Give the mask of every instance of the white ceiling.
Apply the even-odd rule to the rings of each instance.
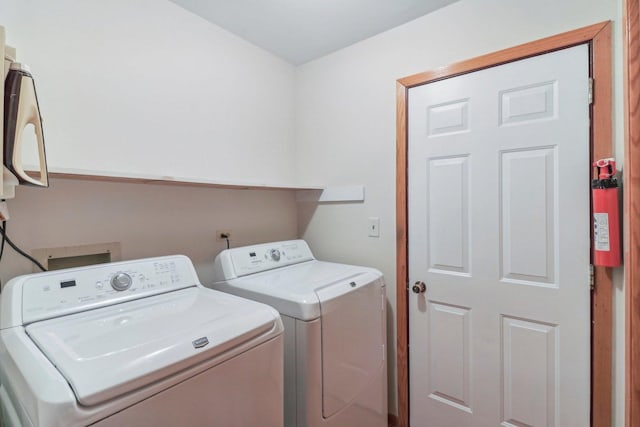
[[[422,16],[458,0],[170,0],[186,9],[264,49],[271,52],[296,65],[312,60]]]

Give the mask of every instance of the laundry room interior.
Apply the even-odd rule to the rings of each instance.
[[[625,12],[633,0],[541,0],[430,0],[430,9],[421,16],[312,57],[287,59],[243,38],[247,27],[269,25],[253,13],[232,31],[197,10],[206,1],[168,0],[103,1],[93,0],[0,0],[0,26],[4,27],[6,45],[15,48],[16,60],[28,64],[35,81],[44,134],[49,187],[15,186],[15,197],[6,200],[6,235],[27,254],[109,247],[112,262],[180,254],[189,257],[202,284],[214,283],[214,258],[228,248],[299,239],[305,240],[317,260],[375,268],[382,273],[386,287],[386,332],[387,406],[389,425],[409,426],[406,396],[399,398],[398,387],[412,380],[398,374],[397,321],[407,322],[407,313],[397,312],[398,288],[406,288],[411,301],[410,283],[398,283],[398,218],[397,195],[398,79],[608,21],[611,34],[611,154],[623,174],[629,166],[625,158],[627,125],[625,75]],[[638,260],[638,237],[630,241],[627,233],[637,227],[637,216],[621,218],[625,259],[620,267],[611,268],[611,338],[608,425],[633,427],[640,419],[630,408],[640,411],[640,394],[628,389],[631,374],[626,368],[629,313],[628,276],[629,253]],[[0,258],[0,279],[3,286],[14,277],[38,272],[34,264],[7,245]],[[324,37],[332,39],[332,27],[342,22],[328,14],[317,14],[326,27]],[[340,2],[293,2],[328,10]],[[557,385],[564,381],[560,370]]]

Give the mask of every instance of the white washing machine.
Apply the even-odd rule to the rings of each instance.
[[[307,244],[302,240],[296,240],[229,249],[219,253],[214,264],[214,288],[271,305],[280,312],[285,328],[285,427],[386,427],[388,421],[386,363],[386,308],[385,287],[381,273],[375,269],[315,260]]]
[[[0,319],[0,398],[5,426],[238,426],[283,426],[283,327],[277,311],[263,304],[204,288],[199,282],[191,261],[183,256],[169,256],[26,275],[10,280],[2,292]]]

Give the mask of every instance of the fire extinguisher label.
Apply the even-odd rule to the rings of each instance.
[[[595,249],[598,251],[610,251],[609,221],[608,213],[594,213],[594,233]]]

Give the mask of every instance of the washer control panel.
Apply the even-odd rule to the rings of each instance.
[[[199,283],[191,261],[183,256],[172,256],[90,266],[42,273],[26,276],[22,284],[22,315],[24,324],[40,320],[144,297],[192,286]]]
[[[303,262],[315,259],[314,258],[306,242],[302,240],[295,240],[235,248],[229,250],[221,253],[222,256],[229,257],[234,270],[237,276],[243,276]]]

